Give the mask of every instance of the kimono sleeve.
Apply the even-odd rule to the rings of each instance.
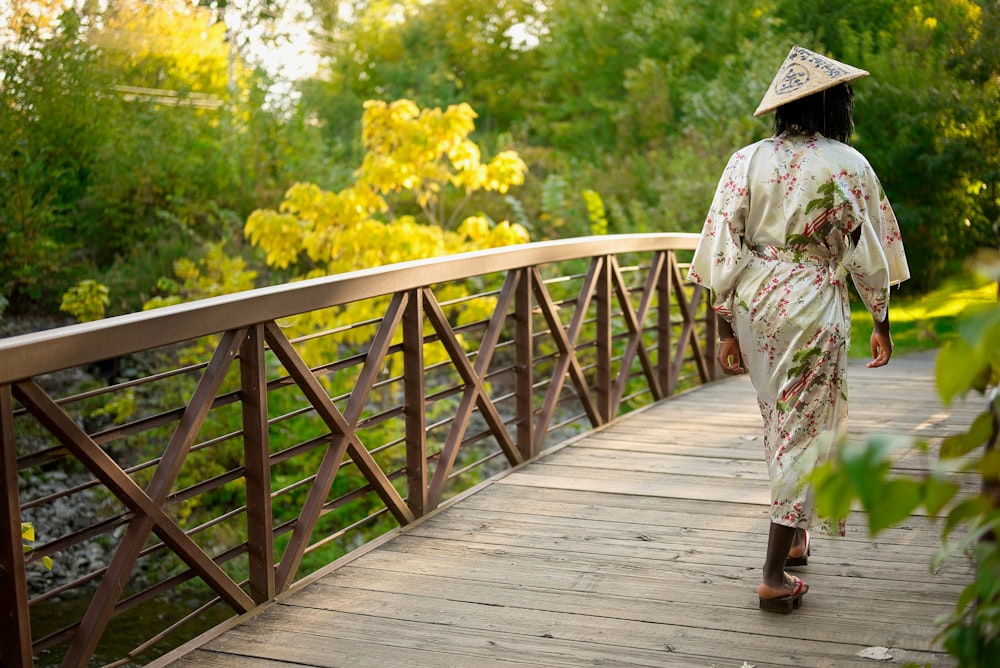
[[[859,242],[844,259],[844,266],[851,275],[860,297],[877,322],[885,319],[888,308],[890,286],[898,284],[910,277],[898,223],[890,204],[873,170],[869,166],[860,176],[855,210],[857,215],[853,225],[861,224],[862,230]]]
[[[725,319],[731,319],[733,310],[733,297],[737,281],[749,257],[749,253],[744,247],[743,239],[749,206],[748,167],[753,151],[749,147],[733,154],[722,174],[704,225],[699,243],[688,273],[688,279],[710,290],[712,307]]]

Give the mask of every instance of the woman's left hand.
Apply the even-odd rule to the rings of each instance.
[[[720,341],[719,350],[719,362],[725,374],[730,375],[736,375],[745,373],[742,363],[740,347],[737,338],[727,338]]]

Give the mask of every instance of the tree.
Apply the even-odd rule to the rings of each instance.
[[[992,39],[984,32],[981,8],[966,0],[943,0],[899,7],[889,24],[898,26],[892,36],[869,33],[843,38],[847,58],[872,72],[873,76],[857,84],[856,115],[858,122],[856,146],[869,158],[879,175],[900,220],[910,264],[922,268],[914,274],[914,288],[925,290],[940,281],[978,247],[995,244],[988,198],[983,196],[997,180],[996,158],[987,148],[996,145],[999,120],[1000,91],[994,82],[980,82],[962,75],[979,40]]]
[[[402,100],[389,104],[373,101],[366,103],[362,126],[363,140],[367,151],[362,165],[355,173],[356,183],[335,194],[304,182],[290,188],[279,210],[259,209],[248,218],[245,229],[248,239],[267,253],[267,264],[280,269],[295,265],[308,276],[334,274],[403,260],[444,254],[474,248],[526,241],[524,228],[504,222],[492,227],[482,215],[465,218],[455,231],[451,231],[465,203],[477,191],[507,192],[509,186],[522,184],[526,167],[516,154],[507,150],[483,165],[478,146],[468,138],[474,127],[475,112],[467,105],[421,110],[412,101]],[[399,211],[415,205],[429,224],[419,225],[413,215]],[[447,195],[454,190],[462,199],[449,213]]]
[[[360,100],[374,98],[386,100],[408,98],[425,107],[441,107],[466,102],[481,112],[480,129],[491,134],[509,131],[522,115],[525,99],[532,96],[532,77],[537,68],[536,51],[517,41],[536,21],[540,5],[526,0],[503,0],[489,4],[470,0],[434,0],[430,2],[385,3],[381,2],[355,3],[355,16],[349,21],[339,19],[321,33],[318,42],[329,72],[326,83],[333,97],[344,96]]]
[[[211,10],[194,8],[193,0],[150,3],[139,0],[121,0],[100,14],[97,3],[78,3],[88,13],[64,12],[57,32],[50,35],[46,16],[18,26],[19,41],[3,45],[0,127],[8,150],[0,156],[0,186],[8,195],[0,205],[0,289],[15,316],[32,308],[57,313],[60,294],[80,279],[93,278],[111,287],[110,313],[134,310],[151,291],[153,282],[178,258],[199,248],[205,239],[240,239],[242,221],[249,212],[315,167],[321,147],[316,130],[305,123],[287,123],[268,107],[261,73],[247,68],[227,40],[226,27]]]

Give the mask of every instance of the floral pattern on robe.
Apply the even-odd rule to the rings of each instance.
[[[846,364],[851,325],[847,276],[852,279],[865,306],[879,322],[887,316],[890,286],[910,278],[897,220],[868,161],[851,146],[817,135],[784,134],[747,146],[732,155],[720,179],[688,277],[710,290],[712,308],[732,323],[755,390],[764,424],[765,452],[771,483],[771,521],[787,526],[843,535],[844,526],[835,527],[816,513],[812,489],[805,480],[811,469],[827,460],[846,434],[847,412]]]

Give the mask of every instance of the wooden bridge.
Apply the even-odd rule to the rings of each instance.
[[[856,512],[845,538],[816,537],[809,565],[795,571],[812,585],[801,608],[788,616],[758,611],[756,597],[768,526],[769,491],[761,451],[760,422],[751,385],[745,377],[718,382],[659,403],[547,453],[535,461],[490,480],[447,507],[338,562],[262,611],[157,663],[175,668],[226,668],[434,666],[868,666],[889,664],[952,665],[934,646],[936,616],[949,612],[973,572],[962,558],[952,559],[932,574],[929,564],[939,542],[940,527],[919,516],[873,539],[868,536],[864,517]],[[982,405],[940,407],[934,387],[932,354],[898,358],[879,371],[853,364],[850,373],[852,438],[875,432],[906,434],[933,441],[966,428]],[[928,464],[910,455],[896,465],[914,473]]]
[[[210,299],[0,340],[0,519],[10,529],[0,533],[0,664],[5,668],[153,665],[476,665],[849,665],[867,647],[888,647],[894,661],[942,662],[932,644],[934,616],[947,610],[971,573],[961,561],[928,573],[938,531],[919,519],[870,542],[857,520],[847,540],[816,539],[805,606],[791,617],[759,614],[754,597],[765,541],[768,497],[756,409],[746,378],[720,380],[713,354],[716,331],[701,289],[682,280],[696,235],[650,234],[564,240],[418,261]],[[884,429],[935,438],[967,427],[974,409],[943,412],[934,399],[930,358],[915,356],[878,373],[854,368],[854,434]],[[17,526],[29,521],[36,532],[27,552]],[[198,634],[238,623],[211,641]],[[917,468],[927,463],[903,458],[899,466]]]

